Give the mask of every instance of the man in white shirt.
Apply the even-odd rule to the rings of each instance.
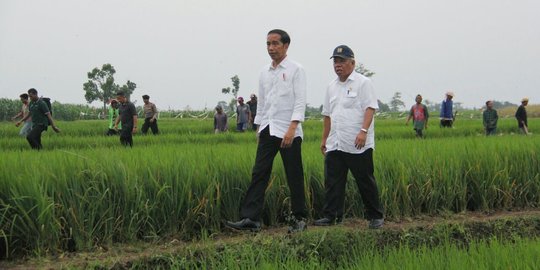
[[[237,222],[226,221],[226,226],[236,229],[256,231],[260,230],[265,191],[268,185],[275,156],[279,151],[282,158],[290,191],[292,218],[290,222],[289,232],[298,232],[306,229],[305,219],[307,215],[307,210],[305,205],[304,178],[301,153],[301,146],[303,133],[301,124],[304,120],[306,103],[306,78],[304,69],[301,65],[287,58],[287,52],[290,42],[290,36],[283,30],[276,29],[270,31],[267,36],[267,50],[272,60],[271,64],[264,67],[259,78],[259,94],[257,111],[254,123],[258,125],[257,135],[258,143],[256,158],[252,173],[252,180],[243,200],[240,212],[241,220]]]
[[[336,48],[332,54],[334,70],[338,78],[331,82],[327,89],[322,112],[324,119],[321,150],[325,158],[325,182],[326,200],[323,210],[323,218],[316,220],[313,225],[322,226],[332,225],[342,221],[344,209],[345,188],[349,169],[355,178],[366,211],[365,215],[369,221],[369,228],[380,228],[383,224],[383,209],[379,199],[379,193],[375,179],[372,153],[374,148],[374,113],[378,106],[371,80],[355,71],[355,60],[353,51],[347,46],[341,45]]]

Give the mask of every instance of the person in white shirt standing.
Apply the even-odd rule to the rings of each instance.
[[[261,71],[259,79],[259,90],[257,111],[254,123],[258,125],[257,133],[258,143],[255,164],[253,168],[251,183],[243,199],[240,212],[241,220],[237,222],[226,221],[225,225],[235,229],[256,231],[260,230],[265,192],[269,183],[274,158],[279,151],[283,162],[290,192],[292,216],[290,223],[289,232],[298,232],[306,229],[305,219],[307,215],[307,211],[305,203],[304,180],[301,151],[301,146],[303,135],[301,122],[304,122],[306,102],[306,76],[303,67],[287,57],[287,51],[290,44],[290,37],[284,30],[274,29],[267,34],[267,50],[273,62]]]
[[[321,147],[322,154],[325,155],[325,193],[326,199],[323,209],[323,218],[316,220],[313,225],[320,226],[333,225],[342,221],[344,209],[345,190],[348,171],[350,170],[356,181],[365,209],[365,215],[369,222],[369,228],[381,228],[384,222],[382,206],[380,202],[378,188],[375,181],[373,160],[374,138],[374,113],[378,105],[371,80],[355,71],[355,59],[353,51],[347,46],[341,45],[335,48],[332,57],[334,70],[338,77],[329,84],[326,93],[322,113],[324,117]]]

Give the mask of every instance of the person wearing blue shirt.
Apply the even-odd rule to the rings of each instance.
[[[453,112],[453,102],[452,100],[454,96],[454,92],[447,92],[446,95],[446,99],[442,102],[441,106],[440,117],[440,126],[442,127],[446,127],[451,128],[453,124],[454,119]]]

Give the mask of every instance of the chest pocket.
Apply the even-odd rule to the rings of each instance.
[[[356,106],[357,96],[357,92],[349,92],[348,94],[342,97],[342,103],[343,107],[348,109],[353,108]]]
[[[292,97],[293,91],[293,87],[292,82],[279,80],[276,86],[278,90],[277,95],[282,98],[285,97]]]

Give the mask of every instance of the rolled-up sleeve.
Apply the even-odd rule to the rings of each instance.
[[[261,71],[261,73],[259,77],[259,82],[258,95],[257,106],[256,115],[254,119],[254,124],[259,125],[261,124],[261,120],[265,111],[266,99],[266,92],[264,88],[264,75]]]
[[[300,66],[296,71],[294,75],[293,87],[294,97],[294,101],[293,112],[291,117],[291,121],[298,121],[303,122],[305,117],[306,99],[307,88],[306,79],[306,75],[304,69]]]

